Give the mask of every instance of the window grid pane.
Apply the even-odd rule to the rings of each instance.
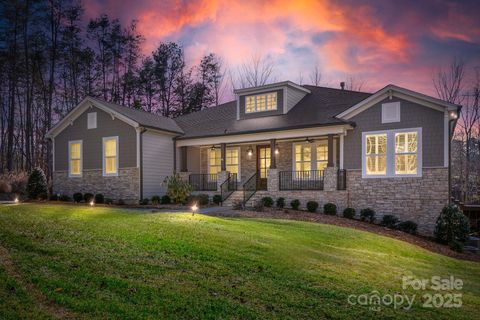
[[[395,174],[417,174],[418,161],[417,156],[418,145],[417,132],[404,132],[400,133],[395,133]]]
[[[245,99],[245,113],[260,112],[270,110],[277,110],[277,92],[272,93],[264,94],[253,96],[247,96]]]
[[[366,135],[366,173],[369,175],[386,175],[386,146],[387,134],[376,134],[374,135]]]
[[[111,139],[105,139],[104,142],[104,162],[105,160],[104,166],[105,174],[117,174],[118,172],[117,147],[117,139],[113,138]]]

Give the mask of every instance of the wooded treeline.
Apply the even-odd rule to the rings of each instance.
[[[171,117],[193,112],[218,103],[224,90],[224,70],[221,59],[213,53],[205,56],[197,66],[187,68],[182,47],[175,43],[161,43],[151,55],[141,56],[141,46],[144,38],[137,30],[137,21],[132,21],[127,25],[122,25],[119,20],[103,15],[84,23],[82,3],[75,1],[41,0],[2,1],[0,5],[0,109],[1,114],[0,131],[0,172],[29,171],[37,165],[47,172],[52,155],[44,136],[55,122],[73,108],[87,95],[98,97],[108,101]]]

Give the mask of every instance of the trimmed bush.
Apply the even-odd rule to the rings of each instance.
[[[375,212],[373,209],[369,208],[365,208],[360,211],[360,217],[362,221],[369,221],[367,222],[373,223],[375,219]]]
[[[78,203],[82,201],[83,199],[83,194],[78,192],[73,194],[73,198],[74,202],[77,202]]]
[[[217,195],[214,195],[212,199],[213,203],[214,203],[218,205],[222,202],[222,198],[221,195],[215,194]]]
[[[88,203],[94,199],[94,195],[91,193],[85,193],[83,196],[84,201],[87,203]]]
[[[60,195],[59,200],[60,201],[67,202],[71,201],[71,198],[67,195]]]
[[[388,228],[393,229],[395,228],[397,223],[398,223],[399,219],[393,215],[384,215],[380,224],[381,225]]]
[[[273,199],[271,197],[267,196],[262,198],[262,202],[265,207],[272,207],[274,203]]]
[[[255,201],[253,209],[255,210],[253,211],[260,212],[264,211],[264,205],[263,201]]]
[[[319,206],[318,202],[314,201],[308,201],[306,205],[308,211],[314,213],[312,212],[316,212]]]
[[[153,205],[157,205],[160,204],[161,200],[161,198],[157,195],[153,196],[152,195],[151,201]]]
[[[30,199],[37,199],[40,194],[48,194],[47,184],[47,180],[45,175],[42,169],[38,168],[35,168],[31,173],[28,179],[26,190],[27,194]]]
[[[117,201],[117,205],[125,205],[125,201],[122,199],[118,199]]]
[[[139,200],[139,204],[142,205],[148,205],[149,201],[149,200],[148,198],[144,198],[144,199]]]
[[[354,208],[345,208],[343,212],[343,217],[350,219],[354,219],[356,212]]]
[[[59,198],[57,194],[52,194],[51,196],[50,194],[49,200],[52,201],[56,201],[60,200],[57,198]]]
[[[401,222],[396,225],[396,227],[397,229],[407,233],[414,234],[416,234],[418,225],[415,222],[408,220],[407,221]]]
[[[331,203],[326,203],[323,208],[324,210],[324,214],[331,215],[336,215],[337,213],[337,206],[335,204]]]
[[[450,205],[443,208],[441,213],[437,219],[434,234],[437,241],[441,243],[448,244],[454,241],[458,241],[463,243],[467,240],[469,231],[470,231],[470,226],[468,218],[463,214],[457,205]]]
[[[98,194],[96,194],[94,198],[95,203],[99,204],[103,204],[104,202],[104,195],[100,193]]]
[[[112,205],[114,203],[113,199],[109,198],[105,198],[105,199],[104,203],[108,205]]]
[[[280,197],[276,199],[276,207],[279,208],[284,208],[285,206],[285,198],[281,197]]]
[[[163,197],[162,195],[161,202],[159,203],[164,204],[169,204],[171,203],[171,199],[168,195],[164,195]]]
[[[198,205],[204,206],[209,204],[209,196],[206,194],[199,194],[197,195],[190,195],[187,199],[187,204],[191,205],[195,203]]]
[[[291,201],[290,204],[291,208],[295,210],[298,210],[300,206],[300,201],[297,199],[295,199]]]

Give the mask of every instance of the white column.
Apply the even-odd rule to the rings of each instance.
[[[339,139],[339,143],[340,147],[339,154],[340,159],[339,160],[339,167],[340,169],[344,169],[344,135],[342,134],[340,134]]]

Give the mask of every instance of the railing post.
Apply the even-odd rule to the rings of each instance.
[[[279,191],[279,173],[278,169],[275,168],[275,169],[272,168],[267,171],[267,191],[271,192],[275,192]]]
[[[337,189],[337,179],[338,169],[335,167],[326,167],[324,170],[324,191],[336,191]]]
[[[221,192],[221,186],[227,179],[229,175],[229,172],[227,171],[221,171],[217,173],[217,191]]]

